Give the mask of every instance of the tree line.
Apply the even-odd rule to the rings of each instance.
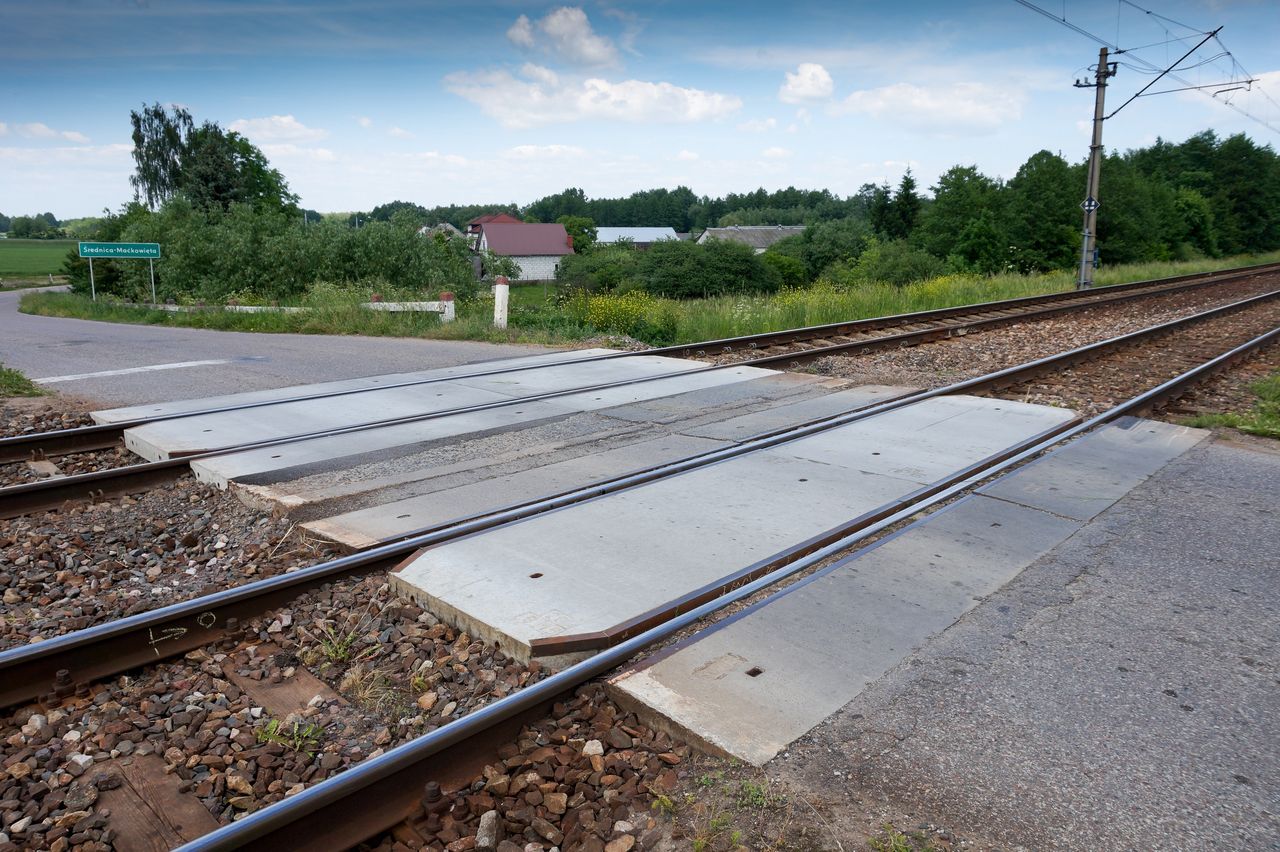
[[[0,233],[7,232],[9,237],[24,239],[58,239],[65,238],[66,234],[57,218],[52,213],[47,212],[40,214],[10,217],[0,213]]]

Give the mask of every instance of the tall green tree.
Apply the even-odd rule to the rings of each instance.
[[[1005,238],[999,231],[1000,184],[979,172],[976,166],[954,166],[939,176],[937,183],[931,188],[934,194],[933,202],[923,210],[912,240],[935,257],[946,258],[957,253],[960,242],[965,240],[965,248],[958,253],[970,264],[979,258],[1003,257],[1006,248]],[[975,241],[984,229],[996,240],[995,253],[979,251]],[[965,232],[980,219],[984,222],[982,227]],[[984,261],[980,266],[990,265]]]
[[[188,140],[194,128],[192,117],[186,109],[176,106],[170,112],[157,102],[150,106],[143,105],[142,111],[131,111],[133,150],[136,171],[129,181],[135,190],[135,197],[154,209],[179,191],[184,158],[187,152]]]
[[[232,204],[241,203],[268,209],[293,211],[298,199],[289,189],[283,175],[271,166],[262,152],[247,139],[234,131],[227,131],[214,122],[207,122],[197,127],[186,110],[175,106],[171,113],[158,103],[132,114],[135,172],[131,179],[137,198],[153,209],[177,195],[183,195],[198,208],[227,210]]]
[[[1008,185],[1007,198],[1007,229],[1016,265],[1024,271],[1068,268],[1075,262],[1078,249],[1081,211],[1078,205],[1084,184],[1082,171],[1073,168],[1060,156],[1043,149],[1031,156],[1020,168]]]

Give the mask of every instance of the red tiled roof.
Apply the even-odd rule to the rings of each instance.
[[[563,224],[497,223],[482,223],[481,228],[488,249],[499,255],[508,256],[560,256],[574,253]]]
[[[505,213],[497,213],[493,214],[487,214],[473,219],[468,222],[468,226],[480,225],[491,223],[521,223],[520,219]]]

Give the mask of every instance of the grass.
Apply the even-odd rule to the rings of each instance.
[[[892,824],[886,823],[879,832],[868,840],[868,845],[872,852],[934,852],[937,848],[932,843],[930,838],[924,832],[914,832],[904,833],[895,828]]]
[[[36,278],[58,273],[69,249],[77,244],[75,240],[52,240],[2,239],[0,243],[0,279],[13,278]]]
[[[798,327],[1070,290],[1074,285],[1073,271],[1036,275],[1004,275],[985,278],[951,275],[903,287],[875,283],[846,289],[821,284],[765,296],[726,297],[678,302],[651,298],[653,316],[627,319],[628,327],[592,327],[597,317],[612,317],[618,323],[626,310],[573,311],[555,301],[555,288],[538,284],[513,287],[509,329],[492,328],[492,300],[481,299],[459,304],[457,321],[443,325],[435,314],[372,312],[358,307],[365,294],[328,287],[301,302],[313,310],[302,314],[242,314],[211,310],[177,314],[103,300],[94,303],[82,295],[66,293],[31,293],[23,295],[19,309],[28,313],[126,323],[170,325],[251,332],[420,337],[448,340],[478,340],[498,343],[565,344],[604,334],[630,333],[655,344],[686,343]],[[1280,260],[1280,251],[1269,255],[1107,267],[1097,272],[1097,287]],[[617,297],[602,297],[601,308],[608,308]]]
[[[0,398],[7,397],[35,397],[47,395],[47,391],[34,383],[19,371],[7,368],[0,364]]]
[[[304,724],[297,721],[290,723],[283,722],[277,719],[270,719],[257,733],[257,741],[265,743],[276,743],[305,756],[309,759],[314,756],[324,732],[323,727],[312,723]]]
[[[1280,439],[1280,373],[1276,373],[1252,385],[1251,389],[1258,398],[1251,410],[1245,413],[1235,413],[1201,414],[1187,420],[1186,425],[1203,428],[1226,426],[1251,434],[1271,438]]]
[[[132,324],[177,326],[243,332],[417,337],[447,340],[476,340],[500,343],[557,344],[587,336],[587,330],[567,328],[559,331],[538,327],[513,326],[505,330],[492,327],[492,302],[482,301],[459,307],[456,322],[444,324],[432,313],[397,313],[367,310],[359,307],[359,299],[332,299],[312,300],[307,306],[314,308],[306,313],[231,313],[212,308],[206,311],[176,313],[129,305],[102,299],[95,303],[81,294],[56,292],[37,292],[22,295],[19,309],[24,313]]]

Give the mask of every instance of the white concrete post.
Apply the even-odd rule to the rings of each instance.
[[[447,323],[454,321],[456,317],[455,308],[454,294],[450,292],[442,292],[440,296],[441,309],[440,314],[440,322]]]
[[[494,327],[503,329],[507,328],[509,297],[509,282],[505,276],[497,276],[493,289],[495,298],[494,311]]]

